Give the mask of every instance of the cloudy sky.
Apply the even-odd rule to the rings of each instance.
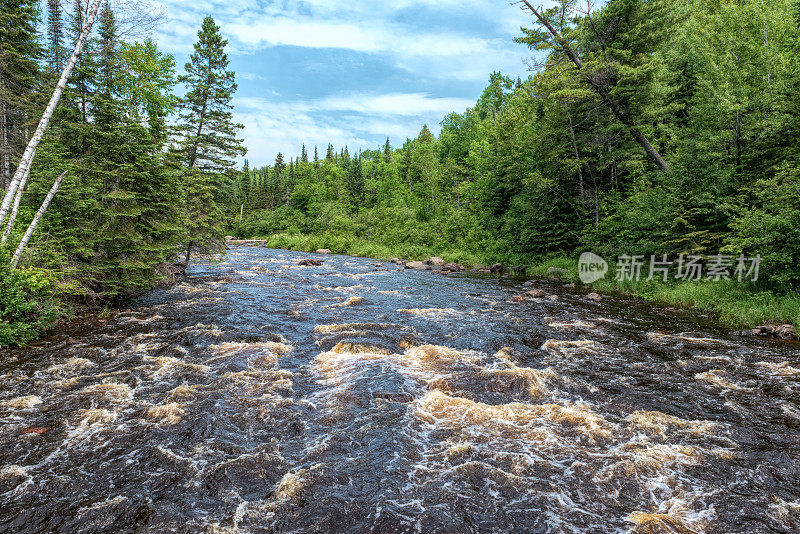
[[[273,162],[278,150],[288,157],[299,154],[301,144],[319,145],[322,152],[330,141],[338,148],[347,144],[351,151],[379,147],[389,135],[394,146],[417,134],[424,123],[437,133],[442,117],[452,111],[460,112],[474,104],[494,69],[514,77],[526,77],[526,48],[511,41],[529,17],[507,0],[318,0],[292,1],[268,0],[156,0],[166,14],[157,36],[161,48],[174,53],[180,70],[186,61],[203,17],[213,15],[229,42],[229,56],[240,87],[235,99],[237,120],[245,125],[244,137],[249,150],[248,157],[255,166]]]

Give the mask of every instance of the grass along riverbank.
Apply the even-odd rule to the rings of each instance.
[[[800,294],[794,293],[780,295],[760,290],[751,284],[744,284],[733,281],[705,282],[680,282],[666,283],[655,281],[615,281],[611,272],[608,278],[586,286],[599,293],[610,293],[636,297],[661,305],[696,309],[714,316],[723,326],[737,329],[750,328],[767,324],[792,324],[800,331]],[[561,276],[562,280],[579,284],[577,259],[563,256],[546,259],[515,255],[511,257],[498,257],[471,251],[438,249],[412,244],[402,244],[397,247],[390,247],[357,237],[333,235],[276,234],[260,239],[269,247],[308,252],[313,252],[319,249],[330,249],[333,253],[387,260],[397,257],[409,260],[423,260],[432,256],[439,256],[450,262],[456,262],[468,267],[479,265],[490,265],[499,261],[507,266],[518,265],[529,265],[528,276],[537,277],[547,277],[549,268],[565,269],[569,273]]]

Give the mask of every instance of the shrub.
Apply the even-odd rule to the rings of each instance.
[[[19,269],[11,271],[6,267],[7,262],[4,254],[0,253],[0,304],[0,347],[22,345],[38,337],[43,332],[54,324],[60,312],[60,308],[54,296],[56,281],[54,276],[47,270],[36,268]]]

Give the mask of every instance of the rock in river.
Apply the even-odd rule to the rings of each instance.
[[[318,249],[316,252],[317,254],[321,254],[328,255],[332,254],[332,251],[328,249]]]
[[[306,259],[299,261],[297,265],[300,266],[320,266],[324,263],[320,260],[314,259]]]
[[[769,325],[759,326],[752,330],[752,334],[757,335],[777,338],[780,339],[793,340],[798,339],[795,327],[789,324],[776,326]]]
[[[430,265],[420,261],[412,261],[406,263],[405,266],[406,270],[407,269],[430,270],[431,269]]]

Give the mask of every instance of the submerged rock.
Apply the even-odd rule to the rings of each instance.
[[[324,264],[321,260],[313,259],[305,259],[300,261],[299,261],[297,265],[300,266],[320,266]]]
[[[540,289],[532,289],[524,294],[533,298],[544,298],[546,295],[545,291],[544,291]]]
[[[597,293],[593,292],[585,296],[586,299],[598,302],[602,300],[602,296]]]
[[[550,276],[561,277],[566,275],[570,272],[568,270],[560,268],[550,267],[547,271],[546,275]]]
[[[510,299],[510,302],[515,303],[519,303],[526,302],[527,299],[522,295],[518,295],[513,297]]]
[[[48,427],[28,427],[23,429],[18,433],[21,435],[32,434],[41,435],[48,432],[52,429]]]
[[[401,392],[373,392],[372,394],[374,399],[382,399],[390,402],[407,404],[414,401],[414,396],[409,393]]]

